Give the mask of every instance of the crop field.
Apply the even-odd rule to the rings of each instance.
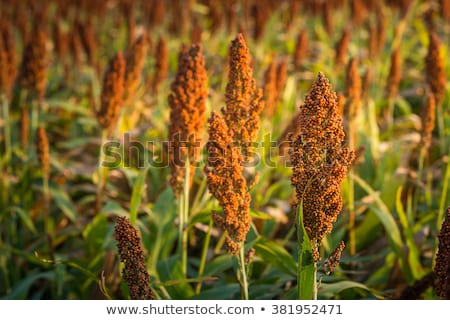
[[[5,299],[274,299],[450,299],[450,62],[450,0],[399,0],[395,1],[323,0],[0,0],[0,298]]]

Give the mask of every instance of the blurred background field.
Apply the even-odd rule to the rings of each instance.
[[[330,234],[323,240],[322,256],[326,257],[343,239],[347,245],[338,268],[330,275],[325,274],[324,261],[319,261],[319,299],[396,299],[408,288],[433,270],[438,242],[437,238],[450,198],[450,98],[448,92],[450,21],[450,0],[359,1],[270,0],[165,0],[17,1],[0,0],[0,102],[0,296],[5,299],[129,299],[128,287],[121,281],[121,269],[114,234],[114,215],[133,216],[141,235],[151,287],[157,299],[239,299],[240,288],[235,278],[237,262],[223,250],[224,233],[212,223],[211,211],[221,209],[206,187],[204,168],[206,151],[193,176],[189,202],[187,275],[183,274],[177,243],[179,235],[177,205],[170,185],[167,157],[170,85],[174,79],[183,45],[202,43],[208,82],[207,116],[225,106],[229,45],[239,32],[244,35],[252,57],[253,75],[266,103],[261,115],[256,164],[245,169],[250,176],[257,175],[250,191],[252,224],[245,246],[254,249],[249,275],[249,299],[296,299],[297,242],[295,236],[295,198],[285,141],[288,131],[296,132],[296,114],[319,71],[327,75],[342,104],[347,141],[358,157],[342,187],[344,206]],[[116,130],[106,140],[96,118],[100,105],[103,78],[109,62],[118,52],[130,57],[140,36],[146,44],[145,57],[137,87],[124,103]],[[42,140],[35,134],[38,127],[44,128],[48,143],[48,159],[42,159]],[[102,145],[116,141],[118,159],[102,152]],[[350,90],[352,63],[360,82],[356,94]],[[356,117],[346,108],[356,98],[361,108]],[[419,298],[438,299],[432,287]],[[435,105],[434,120],[428,113],[431,95]],[[107,170],[97,167],[103,160],[115,164]],[[202,147],[208,139],[205,129]]]

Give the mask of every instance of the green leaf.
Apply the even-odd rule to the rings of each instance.
[[[29,215],[29,213],[25,212],[22,208],[18,207],[12,207],[11,210],[11,212],[16,212],[24,224],[31,233],[36,234],[37,232],[36,228],[35,228],[34,224]]]
[[[250,215],[251,217],[263,220],[272,220],[273,218],[273,217],[266,213],[260,211],[250,210]]]
[[[377,192],[366,182],[358,176],[352,174],[354,181],[371,196],[374,201],[375,205],[371,204],[366,204],[375,213],[385,229],[391,247],[400,261],[401,266],[403,271],[409,280],[411,277],[410,270],[407,268],[403,254],[403,243],[400,231],[392,214]]]
[[[315,298],[316,278],[316,266],[313,258],[313,254],[310,240],[304,227],[303,218],[303,206],[301,200],[297,210],[297,227],[298,249],[297,281],[298,291],[298,298],[302,300],[311,300]]]
[[[217,285],[210,289],[202,291],[199,295],[193,297],[193,299],[200,300],[225,300],[238,299],[240,290],[239,284],[227,284],[225,285]]]
[[[228,269],[231,269],[233,265],[233,260],[231,256],[227,254],[227,255],[218,256],[211,261],[207,262],[206,265],[205,270],[203,275],[206,276],[210,276],[217,275],[221,274]]]
[[[259,256],[267,263],[272,265],[281,271],[295,277],[297,268],[296,263],[290,254],[282,246],[275,242],[270,240],[265,239],[260,237],[255,241],[254,246],[255,251],[257,256]]]
[[[323,299],[329,299],[333,297],[337,294],[345,290],[353,288],[362,289],[366,291],[370,292],[379,298],[381,298],[381,296],[377,295],[370,289],[366,286],[360,283],[352,281],[341,281],[335,283],[329,284],[325,283],[321,283],[319,290],[320,297]]]
[[[134,184],[130,203],[130,221],[132,225],[134,225],[137,218],[138,209],[140,205],[142,197],[142,195],[145,185],[145,181],[147,174],[148,170],[149,169],[145,168],[141,170],[140,170],[139,174]]]
[[[76,222],[77,212],[75,207],[71,200],[67,194],[64,190],[60,188],[56,188],[55,186],[50,186],[50,194],[52,198],[53,198],[57,205],[63,212],[66,217],[73,222]]]
[[[108,231],[108,225],[107,216],[103,214],[99,214],[94,217],[92,222],[87,225],[82,234],[86,241],[85,243],[85,247],[88,253],[88,256],[91,257],[100,252],[104,251],[105,242],[105,238]]]
[[[413,228],[409,226],[409,225],[406,213],[404,210],[403,205],[401,199],[402,190],[402,186],[400,186],[397,191],[396,196],[396,208],[399,218],[399,220],[402,226],[405,237],[408,250],[408,261],[409,267],[414,278],[414,280],[418,279],[425,274],[424,273],[422,266],[420,262],[420,251],[416,244],[414,240]]]
[[[22,300],[27,298],[28,292],[30,288],[36,281],[44,279],[50,281],[54,279],[55,275],[53,271],[47,271],[39,273],[30,275],[18,282],[16,286],[12,290],[6,297],[7,300]]]

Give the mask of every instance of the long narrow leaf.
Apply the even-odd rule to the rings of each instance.
[[[144,189],[145,184],[145,180],[147,175],[148,168],[143,168],[145,169],[140,170],[139,174],[134,184],[130,203],[130,221],[132,225],[134,225],[137,217],[138,209],[140,205],[142,198],[142,193]]]
[[[297,210],[297,225],[298,247],[298,259],[297,274],[298,298],[302,300],[310,300],[314,299],[315,285],[316,278],[315,274],[316,270],[315,265],[313,258],[311,243],[307,233],[304,227],[303,220],[303,206],[301,201]]]

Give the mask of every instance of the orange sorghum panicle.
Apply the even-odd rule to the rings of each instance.
[[[131,102],[135,94],[135,92],[140,82],[141,78],[142,69],[145,61],[147,49],[147,38],[145,34],[140,35],[128,50],[126,57],[126,69],[125,73],[124,94],[124,106]]]
[[[201,45],[195,44],[187,50],[182,49],[179,60],[178,72],[171,86],[171,92],[168,97],[169,104],[171,109],[169,131],[169,165],[171,172],[170,183],[176,196],[182,191],[183,183],[185,179],[185,170],[186,160],[189,160],[190,165],[194,168],[199,158],[201,138],[203,131],[205,119],[207,92],[207,76],[205,68],[205,62]]]
[[[347,173],[348,169],[354,158],[354,152],[343,146],[344,134],[341,115],[338,109],[336,93],[332,91],[332,87],[323,73],[319,73],[317,78],[300,109],[299,126],[300,133],[296,136],[291,136],[291,148],[289,153],[293,167],[291,182],[295,188],[298,202],[303,205],[303,217],[304,225],[313,246],[315,261],[319,259],[317,248],[324,236],[331,232],[332,224],[336,219],[342,208],[342,201],[340,191],[341,184]]]
[[[33,33],[24,49],[22,62],[19,75],[19,81],[18,85],[22,88],[27,90],[31,93],[35,94],[39,100],[43,99],[45,94],[45,89],[47,81],[47,65],[48,61],[46,46],[47,36],[42,27],[35,26]]]
[[[385,91],[386,98],[392,99],[396,97],[398,93],[399,86],[401,78],[401,59],[399,47],[392,52],[391,57],[391,63]]]
[[[428,53],[426,57],[426,79],[429,86],[435,97],[436,105],[440,105],[442,102],[445,95],[446,76],[445,73],[445,63],[444,58],[442,54],[441,44],[439,38],[435,32],[431,32],[429,36],[429,44]]]
[[[209,139],[207,145],[208,158],[205,170],[209,190],[218,201],[223,210],[223,214],[213,213],[213,218],[216,224],[228,233],[226,241],[226,247],[229,254],[234,255],[238,255],[240,246],[244,241],[251,225],[251,218],[249,214],[250,198],[247,188],[247,184],[243,175],[242,156],[239,149],[233,142],[233,135],[223,118],[218,114],[213,112],[209,120]]]
[[[421,118],[422,122],[421,136],[422,146],[426,149],[430,148],[432,137],[432,132],[434,128],[435,124],[435,99],[433,93],[430,93],[424,106],[422,110]]]
[[[99,110],[97,110],[97,119],[101,127],[108,130],[110,132],[114,129],[118,120],[123,101],[124,80],[125,74],[125,60],[122,53],[118,52],[110,61],[108,69],[105,73],[103,81],[103,85],[101,93],[101,105]]]
[[[259,127],[259,115],[263,108],[262,95],[261,90],[257,90],[251,66],[251,59],[249,50],[242,34],[238,34],[236,38],[231,43],[229,55],[229,69],[228,82],[226,88],[225,99],[226,107],[221,109],[228,128],[233,132],[234,140],[240,144],[245,161],[250,161],[251,145],[255,140]]]

